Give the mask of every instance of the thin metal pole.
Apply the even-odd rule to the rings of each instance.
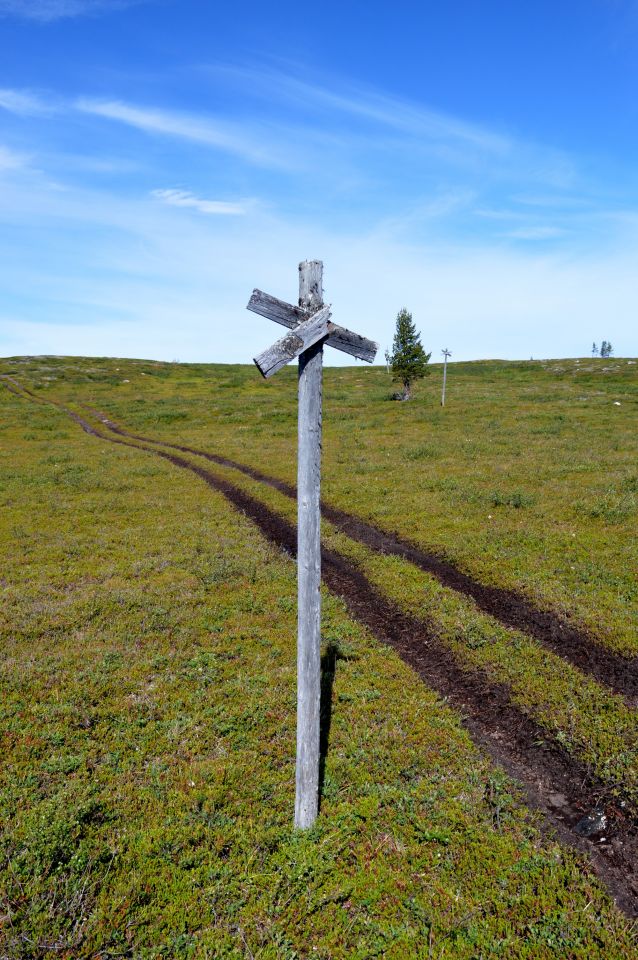
[[[321,617],[320,471],[322,423],[322,376],[323,342],[318,342],[299,356],[298,405],[298,637],[297,660],[298,673],[295,826],[302,829],[311,828],[317,816],[319,775],[321,667],[320,663]],[[323,304],[322,276],[323,264],[319,261],[305,261],[299,265],[299,305],[315,313]]]
[[[447,370],[447,361],[449,356],[451,356],[451,352],[446,348],[442,352],[444,355],[444,365],[443,380],[442,393],[441,406],[445,405],[446,382]]]

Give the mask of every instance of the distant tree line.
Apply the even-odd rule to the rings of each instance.
[[[601,356],[599,357],[606,358],[611,357],[613,353],[613,347],[611,343],[603,340],[599,349],[595,341],[592,345],[592,357]]]

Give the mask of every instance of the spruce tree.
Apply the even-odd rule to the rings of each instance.
[[[397,314],[396,327],[390,359],[392,370],[393,380],[400,382],[403,386],[402,399],[410,399],[412,383],[416,380],[425,377],[429,372],[426,367],[432,353],[426,353],[421,343],[420,334],[416,329],[412,319],[412,314],[404,308]]]

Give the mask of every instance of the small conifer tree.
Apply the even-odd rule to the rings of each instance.
[[[403,393],[401,399],[408,400],[411,396],[411,387],[414,381],[425,377],[429,372],[426,366],[432,353],[426,353],[421,343],[420,334],[416,329],[412,319],[412,314],[404,308],[397,314],[393,348],[390,357],[393,379],[403,384]]]

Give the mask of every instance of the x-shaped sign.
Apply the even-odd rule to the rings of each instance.
[[[330,322],[331,311],[329,306],[325,306],[312,315],[301,307],[295,306],[255,289],[247,305],[247,309],[289,328],[292,332],[278,341],[256,358],[254,362],[264,377],[269,377],[321,339],[326,338],[326,344],[350,355],[370,363],[374,360],[378,347],[373,341]]]
[[[247,308],[290,329],[287,334],[254,360],[263,377],[269,377],[295,358],[299,358],[298,403],[298,543],[297,554],[298,576],[298,629],[297,742],[295,826],[305,829],[311,826],[317,817],[320,761],[321,643],[321,526],[320,493],[322,416],[322,374],[324,342],[355,357],[372,362],[378,349],[376,343],[332,323],[330,306],[324,305],[322,288],[323,266],[322,261],[304,261],[299,266],[299,306],[293,306],[257,290],[253,291]]]

